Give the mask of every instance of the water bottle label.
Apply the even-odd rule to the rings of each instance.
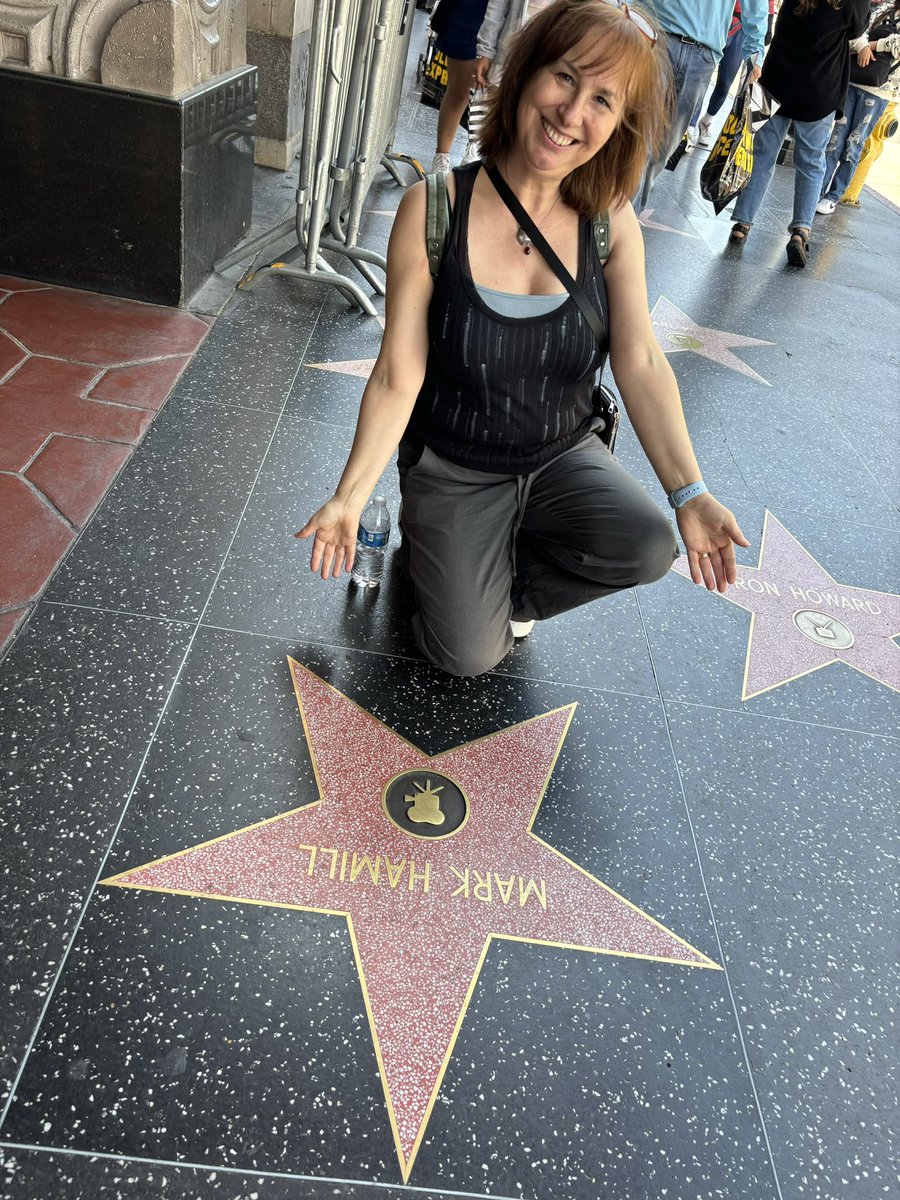
[[[378,548],[383,548],[387,545],[389,537],[389,531],[385,532],[369,532],[360,525],[358,531],[358,543],[367,547]]]

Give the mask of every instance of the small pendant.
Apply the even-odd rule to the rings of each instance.
[[[525,254],[530,254],[533,245],[532,241],[526,232],[519,226],[516,233],[516,240],[523,248]]]

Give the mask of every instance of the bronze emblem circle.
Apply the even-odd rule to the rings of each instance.
[[[382,791],[382,805],[386,815],[393,825],[410,836],[425,840],[439,840],[453,836],[463,828],[468,818],[469,808],[467,797],[459,784],[447,775],[425,767],[400,772],[387,782]]]

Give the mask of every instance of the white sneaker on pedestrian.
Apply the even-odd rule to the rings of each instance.
[[[467,145],[460,164],[464,166],[481,159],[481,154],[480,147],[477,140],[470,140]]]
[[[816,212],[823,215],[832,215],[836,208],[836,202],[827,198],[821,198],[816,205]]]
[[[431,166],[430,173],[433,174],[440,172],[448,172],[451,168],[450,154],[437,152],[434,156]]]
[[[689,126],[686,131],[684,137],[685,146],[684,153],[688,154],[692,153],[697,143],[697,129],[693,126]]]
[[[514,638],[519,639],[526,637],[530,634],[533,629],[535,622],[534,620],[524,621],[518,621],[510,620],[510,628]]]
[[[711,118],[703,117],[699,120],[698,129],[697,144],[701,147],[709,147],[711,144]]]

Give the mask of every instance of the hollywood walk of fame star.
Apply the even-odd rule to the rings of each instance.
[[[307,368],[325,370],[368,379],[375,364],[376,358],[370,358],[359,360],[347,360],[305,364]],[[385,324],[385,318],[379,314],[376,318],[383,331]]]
[[[576,705],[571,704],[430,757],[301,665],[291,660],[290,667],[319,790],[318,801],[103,881],[109,885],[273,905],[342,916],[347,919],[404,1182],[408,1179],[467,1007],[493,937],[715,969],[717,965],[530,832]],[[443,795],[456,796],[456,812],[441,810]],[[400,801],[395,787],[390,816],[386,799],[398,774]],[[424,811],[412,812],[422,795],[428,796]]]
[[[690,232],[672,227],[652,220],[652,216],[656,209],[646,208],[641,213],[638,218],[640,224],[645,227],[655,229],[659,231],[668,232],[690,239],[697,240],[701,240],[699,234]]]
[[[325,370],[368,379],[376,361],[374,358],[359,360],[349,360],[306,364],[307,368]]]
[[[651,313],[653,329],[665,353],[669,354],[688,350],[750,377],[770,387],[771,384],[730,351],[730,347],[757,346],[769,346],[775,343],[698,325],[663,295],[655,304]]]
[[[758,567],[737,566],[737,584],[720,597],[752,613],[741,698],[746,700],[839,661],[878,682],[900,691],[900,648],[892,639],[900,633],[900,595],[838,584],[778,520],[766,510]],[[691,578],[686,558],[681,556],[671,568],[687,578]]]

